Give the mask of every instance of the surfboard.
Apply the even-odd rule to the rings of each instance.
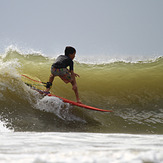
[[[31,88],[32,89],[40,93],[41,94],[51,97],[56,97],[62,100],[63,102],[68,103],[72,105],[87,109],[96,111],[105,112],[112,112],[111,110],[107,110],[94,107],[90,106],[87,105],[82,103],[78,103],[74,101],[72,101],[68,99],[62,97],[56,96],[58,95],[52,94],[51,93],[45,94],[46,93],[42,90],[37,88],[31,84],[25,82],[25,84]],[[46,82],[42,82],[35,80],[34,80],[29,77],[25,75],[22,75],[22,76],[34,81],[35,82],[43,83],[43,84]]]
[[[53,94],[48,94],[48,96],[52,96],[57,97],[63,101],[63,102],[67,103],[80,107],[87,109],[94,110],[95,111],[108,112],[113,112],[110,110],[106,110],[97,108],[90,106],[80,103],[78,103],[74,101],[69,100],[65,98],[57,96]]]

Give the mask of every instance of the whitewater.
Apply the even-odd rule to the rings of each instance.
[[[25,74],[37,80],[47,82],[50,74],[50,68],[55,59],[36,52],[25,53],[17,49],[9,49],[0,55],[0,151],[0,162],[61,162],[157,162],[163,162],[163,126],[163,77],[162,73],[163,69],[163,57],[134,61],[121,60],[113,59],[101,62],[100,58],[94,59],[93,63],[80,59],[75,61],[75,72],[81,76],[77,80],[80,96],[83,103],[92,106],[99,108],[114,111],[110,113],[104,113],[88,110],[70,105],[55,97],[51,97],[43,96],[28,87],[24,82],[32,82],[21,77],[21,74]],[[70,84],[65,84],[58,78],[56,78],[51,89],[52,93],[71,100],[76,100]],[[44,89],[41,85],[37,87]]]

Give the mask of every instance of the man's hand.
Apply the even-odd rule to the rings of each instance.
[[[78,74],[74,73],[75,78],[76,77],[80,77]]]

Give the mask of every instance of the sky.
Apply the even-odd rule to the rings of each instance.
[[[10,45],[14,45],[20,48],[36,50],[48,55],[55,55],[64,51],[65,46],[69,45],[75,47],[79,55],[88,56],[106,55],[111,56],[117,55],[140,56],[144,56],[157,55],[162,56],[163,52],[163,0],[0,0],[0,52]]]

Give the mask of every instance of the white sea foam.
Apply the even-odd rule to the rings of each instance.
[[[136,63],[140,61],[146,62],[151,61],[155,62],[154,61],[158,58],[163,56],[161,55],[156,53],[147,55],[135,54],[136,55],[128,54],[105,54],[95,55],[93,54],[83,55],[79,53],[79,54],[76,55],[75,60],[78,62],[88,64],[107,64],[117,62],[135,63]],[[12,53],[10,52],[15,52],[19,54],[24,56],[28,55],[32,55],[39,56],[48,57],[52,59],[52,60],[57,58],[59,55],[63,55],[63,53],[53,54],[45,54],[40,50],[35,50],[30,48],[22,47],[15,45],[11,44],[6,48],[4,53],[1,54],[1,58],[5,58],[7,54]]]
[[[9,73],[10,76],[17,77],[19,76],[18,73],[17,69],[21,67],[21,65],[18,60],[19,59],[15,59],[11,60],[10,62],[10,60],[6,62],[2,62],[4,61],[0,60],[0,74],[4,76],[7,76]]]
[[[38,99],[37,104],[35,106],[37,109],[48,112],[53,113],[63,120],[72,121],[76,121],[85,122],[85,121],[78,117],[70,113],[69,110],[71,107],[71,105],[67,103],[65,103],[60,99],[56,97],[52,97],[46,96],[44,98],[40,99]]]
[[[65,110],[68,109],[69,105],[67,103],[67,105],[62,102],[63,101],[56,97],[50,97],[46,96],[43,98],[38,100],[37,105],[36,103],[36,108],[38,108],[40,110],[47,111],[45,112],[50,112],[56,114],[61,118],[63,118],[60,116],[60,112],[63,107],[65,107]]]
[[[153,62],[160,57],[162,57],[158,55],[148,56],[143,56],[139,55],[133,56],[128,55],[124,56],[119,55],[115,56],[117,55],[103,55],[95,56],[91,56],[87,55],[89,56],[77,56],[76,55],[75,60],[80,63],[91,64],[107,64],[117,62],[134,63],[141,62],[139,61],[144,62]]]
[[[0,163],[16,163],[50,163],[54,162],[79,163],[91,163],[95,162],[104,163],[139,163],[150,162],[159,163],[163,162],[163,149],[162,147],[163,143],[163,139],[162,135],[143,135],[121,134],[106,134],[84,133],[23,133],[4,133],[0,135]]]
[[[35,50],[30,48],[26,48],[11,44],[11,45],[8,46],[5,50],[4,56],[3,54],[2,56],[3,58],[7,56],[6,55],[10,52],[14,52],[13,51],[17,52],[22,55],[25,55],[32,54],[45,56],[40,50],[38,51]]]
[[[5,132],[10,132],[13,131],[9,129],[4,125],[6,124],[0,121],[0,133]]]

